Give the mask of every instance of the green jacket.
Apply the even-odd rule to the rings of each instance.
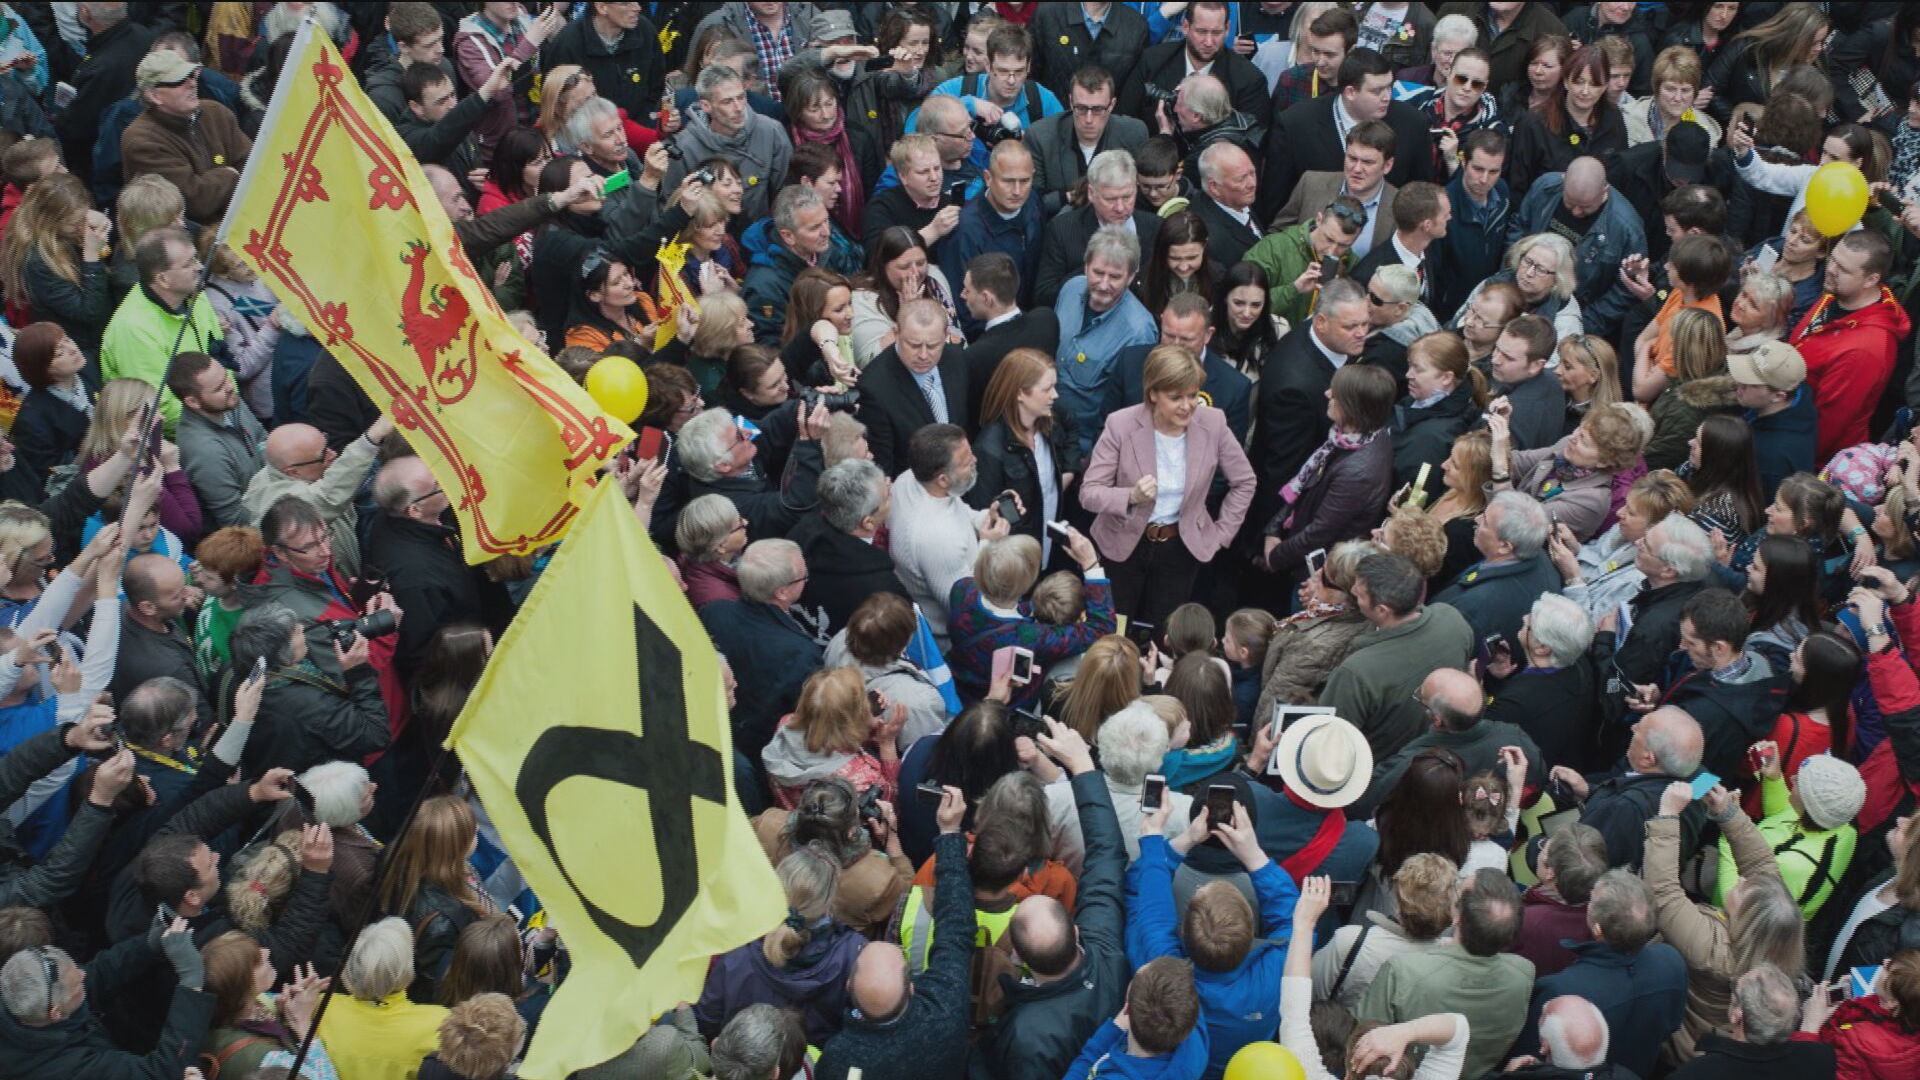
[[[1789,789],[1784,779],[1766,778],[1761,783],[1763,817],[1755,826],[1772,853],[1779,875],[1799,905],[1804,919],[1812,920],[1830,896],[1836,883],[1847,871],[1857,843],[1857,831],[1850,823],[1833,830],[1819,830],[1807,824],[1789,803]],[[1719,871],[1715,886],[1714,902],[1724,908],[1726,893],[1739,877],[1732,852],[1724,840],[1719,843]]]
[[[166,374],[178,340],[178,350],[211,353],[223,335],[214,306],[204,293],[197,295],[191,303],[191,317],[167,310],[143,284],[130,291],[108,322],[101,344],[100,361],[102,379],[133,378],[146,382],[160,389],[160,405],[168,434],[173,433],[181,411],[181,403],[165,385]],[[191,322],[182,334],[182,322]]]
[[[1299,293],[1293,287],[1296,280],[1317,257],[1307,237],[1316,220],[1311,218],[1260,239],[1244,256],[1244,260],[1260,266],[1267,273],[1269,285],[1269,314],[1287,319],[1291,326],[1298,327],[1311,314],[1315,293]],[[1350,270],[1356,262],[1350,253],[1341,257],[1341,270]]]

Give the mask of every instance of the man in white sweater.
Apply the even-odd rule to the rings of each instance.
[[[953,584],[972,574],[974,560],[982,541],[1006,536],[1010,528],[993,507],[981,512],[969,507],[961,497],[971,489],[977,477],[977,462],[963,429],[949,424],[932,424],[919,429],[910,439],[908,453],[909,470],[895,481],[889,524],[889,550],[897,575],[926,618],[943,651],[947,649],[948,604]]]

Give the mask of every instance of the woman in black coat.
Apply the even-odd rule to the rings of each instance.
[[[1023,348],[1010,351],[999,363],[982,397],[981,429],[972,444],[977,460],[977,479],[965,498],[976,509],[985,509],[1006,490],[1016,492],[1025,509],[1011,532],[1029,535],[1064,559],[1064,546],[1052,544],[1053,535],[1045,529],[1046,522],[1059,521],[1078,502],[1067,495],[1087,463],[1064,412],[1056,409],[1057,375],[1053,358],[1038,350]]]
[[[536,322],[550,343],[564,341],[574,290],[572,284],[591,254],[603,244],[604,224],[599,213],[604,201],[598,198],[581,198],[568,205],[567,209],[535,235],[527,277],[534,291],[531,304]],[[590,167],[580,158],[561,156],[546,163],[539,177],[539,194],[558,194],[593,173]]]
[[[1333,425],[1327,438],[1280,492],[1284,504],[1266,526],[1263,548],[1268,570],[1287,576],[1290,585],[1303,578],[1306,555],[1316,549],[1328,549],[1340,541],[1365,538],[1381,520],[1392,488],[1393,440],[1389,429],[1396,387],[1391,375],[1376,366],[1349,364],[1335,373],[1329,392],[1327,412]]]
[[[1609,72],[1605,56],[1596,45],[1588,45],[1576,51],[1566,67],[1558,94],[1540,109],[1522,112],[1516,116],[1506,175],[1516,199],[1520,198],[1535,180],[1550,173],[1564,172],[1575,158],[1590,156],[1609,162],[1627,148],[1626,129],[1619,105],[1607,97]]]
[[[1831,25],[1827,14],[1816,4],[1788,4],[1775,16],[1741,34],[1718,51],[1705,73],[1705,87],[1714,93],[1706,107],[1709,114],[1725,128],[1735,106],[1745,103],[1765,104],[1772,91],[1777,74],[1800,65],[1821,66],[1821,56]]]
[[[1418,338],[1408,347],[1407,394],[1395,408],[1391,424],[1393,455],[1393,483],[1395,490],[1418,481],[1422,466],[1429,467],[1424,486],[1430,501],[1445,489],[1441,466],[1450,453],[1455,440],[1477,421],[1490,395],[1484,376],[1469,365],[1467,349],[1459,337],[1451,332],[1434,332]]]
[[[91,422],[92,404],[80,376],[87,359],[73,340],[57,323],[37,322],[21,330],[14,343],[14,363],[30,389],[22,404],[9,434],[17,449],[20,468],[32,476],[33,491],[42,492],[49,476],[56,468],[73,463]]]

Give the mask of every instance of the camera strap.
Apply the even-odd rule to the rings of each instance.
[[[270,672],[270,677],[276,676],[290,681],[312,686],[342,697],[348,696],[348,690],[344,682],[336,683],[320,674],[309,675],[295,668],[283,668]]]
[[[1043,117],[1043,104],[1033,78],[1028,78],[1023,85],[1027,109],[1027,127]],[[983,73],[974,73],[967,76],[962,91],[964,95],[974,97],[985,97],[981,91],[984,78]]]

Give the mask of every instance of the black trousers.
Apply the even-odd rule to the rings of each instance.
[[[1200,565],[1177,535],[1164,541],[1152,542],[1143,537],[1127,560],[1108,566],[1117,614],[1125,615],[1130,623],[1144,621],[1161,628],[1172,610],[1194,598],[1195,581]]]

